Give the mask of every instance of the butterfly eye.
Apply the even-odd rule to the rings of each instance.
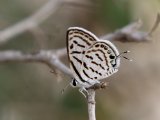
[[[109,59],[114,59],[116,57],[112,55],[108,56],[111,58]]]

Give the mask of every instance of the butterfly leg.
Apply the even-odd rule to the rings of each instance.
[[[82,87],[79,89],[80,94],[81,92],[82,94],[86,99],[86,93],[85,95],[84,90],[87,94],[88,96],[88,90],[87,92],[86,88]]]

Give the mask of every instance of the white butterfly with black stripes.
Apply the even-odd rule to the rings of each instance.
[[[82,92],[85,91],[87,92],[86,88],[90,87],[96,83],[100,83],[99,79],[100,80],[104,78],[108,77],[117,72],[120,65],[120,59],[121,53],[120,55],[118,51],[114,44],[107,40],[101,40],[98,38],[92,33],[82,28],[78,27],[70,27],[67,32],[67,48],[68,56],[70,64],[70,68],[73,74],[74,78],[71,83],[72,86],[76,86],[81,88],[79,90],[84,96],[86,95]],[[127,53],[129,51],[127,51],[123,53]]]

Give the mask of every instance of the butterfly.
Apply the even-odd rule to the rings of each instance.
[[[130,51],[126,51],[120,54],[119,53],[115,45],[109,41],[107,40],[102,40],[95,36],[94,34],[87,30],[83,28],[77,27],[70,27],[67,32],[67,51],[69,60],[70,68],[74,78],[71,82],[71,86],[75,87],[79,87],[79,91],[85,96],[84,91],[88,93],[89,92],[85,89],[92,86],[97,83],[100,83],[100,79],[101,80],[110,76],[117,72],[119,67],[120,67],[120,56],[124,53],[126,53]]]

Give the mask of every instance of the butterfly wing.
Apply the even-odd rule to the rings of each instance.
[[[115,57],[119,55],[119,53],[115,46],[110,42],[106,40],[99,40],[88,49],[85,53],[84,58],[83,56],[83,61],[81,69],[81,73],[80,75],[84,78],[82,79],[86,80],[91,83],[96,83],[93,81],[100,80],[109,76],[113,74],[118,71],[117,67],[118,68],[120,63],[120,59]]]
[[[70,64],[70,68],[73,74],[73,75],[77,81],[82,82],[86,82],[82,80],[84,79],[83,78],[80,74],[81,67],[83,62],[83,57],[85,53],[85,51],[89,49],[89,47],[93,45],[97,40],[98,39],[95,35],[88,31],[82,28],[76,27],[72,27],[68,29],[67,34],[67,48],[68,56]]]

